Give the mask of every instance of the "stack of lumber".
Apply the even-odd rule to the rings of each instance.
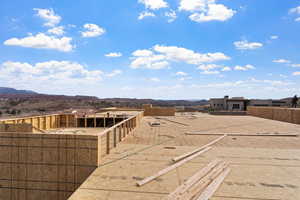
[[[221,160],[217,159],[208,164],[208,165],[200,170],[191,177],[181,185],[173,192],[168,195],[164,200],[207,200],[212,197],[224,180],[229,173],[230,169],[227,163]]]
[[[163,169],[158,172],[157,173],[142,180],[137,182],[137,186],[142,186],[171,171],[186,163],[187,162],[208,151],[212,148],[211,146],[219,141],[225,137],[226,137],[226,135],[222,135],[224,136],[218,138],[211,142],[205,145],[190,152],[188,152],[184,154],[174,158],[171,160],[175,163]]]

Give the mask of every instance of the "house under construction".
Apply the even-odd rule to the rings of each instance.
[[[300,196],[300,140],[298,136],[300,132],[300,109],[294,109],[267,107],[248,107],[248,116],[233,116],[211,115],[204,113],[176,113],[174,108],[163,108],[146,105],[141,109],[107,109],[92,113],[81,113],[57,114],[0,120],[0,199],[7,200],[148,200],[170,199],[195,200],[209,199],[214,200],[298,200]]]

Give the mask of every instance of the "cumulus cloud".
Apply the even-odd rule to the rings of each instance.
[[[60,36],[64,34],[65,33],[64,28],[63,26],[60,26],[52,28],[47,31],[48,33]]]
[[[220,74],[220,72],[216,70],[204,70],[206,71],[202,71],[201,74],[210,75]]]
[[[242,40],[244,41],[238,41],[234,42],[234,47],[235,45],[236,49],[241,50],[253,50],[263,47],[263,44],[262,43],[254,42],[249,42],[246,40]]]
[[[289,10],[289,13],[292,14],[300,15],[300,6],[293,8]],[[299,20],[300,22],[300,17],[298,17],[294,20],[298,22]]]
[[[231,58],[220,52],[214,53],[209,53],[203,54],[195,52],[192,50],[180,47],[175,46],[171,46],[155,45],[153,48],[155,51],[164,55],[165,55],[168,60],[180,61],[185,62],[189,64],[195,64],[195,65],[207,62],[212,62],[224,60],[228,60]]]
[[[193,14],[189,16],[189,17],[192,21],[199,22],[218,21],[225,21],[233,17],[236,12],[237,11],[232,10],[221,4],[209,4],[206,12],[196,13]]]
[[[143,11],[145,12],[141,12],[139,15],[138,19],[141,20],[147,17],[155,17],[156,16],[153,12]]]
[[[176,12],[173,10],[168,11],[170,12],[165,12],[165,16],[168,17],[168,23],[171,23],[176,20],[177,16]]]
[[[168,3],[163,0],[138,0],[138,2],[145,5],[145,8],[153,10],[161,9],[162,8],[166,8],[168,7]]]
[[[72,38],[68,37],[64,37],[58,38],[54,36],[50,36],[46,35],[43,33],[39,33],[39,34],[22,38],[13,38],[9,39],[4,42],[4,45],[13,46],[18,46],[30,48],[45,49],[51,49],[66,52],[72,51],[75,47],[71,44]]]
[[[275,40],[279,38],[280,37],[276,35],[272,35],[270,38],[270,39]]]
[[[52,10],[54,9],[48,9],[34,8],[33,10],[37,12],[36,15],[41,18],[45,21],[44,26],[53,27],[57,25],[61,21],[61,17],[58,15],[56,15],[54,11]]]
[[[289,66],[293,67],[297,68],[295,67],[300,67],[300,64],[292,64]]]
[[[122,55],[122,53],[118,52],[112,52],[104,55],[107,57],[112,57],[110,58],[121,57]]]
[[[131,67],[133,68],[137,68],[160,69],[169,67],[169,62],[173,61],[174,62],[183,62],[189,64],[198,65],[203,63],[220,61],[223,60],[228,60],[231,58],[220,52],[214,53],[210,53],[202,54],[185,48],[174,46],[170,46],[156,45],[150,50],[146,49],[142,50],[137,50],[131,54],[135,57],[132,58]]]
[[[285,59],[275,59],[277,60],[273,60],[272,62],[277,63],[290,63],[290,61]]]
[[[185,76],[189,75],[185,72],[179,71],[175,73],[177,74],[175,75],[180,76]]]
[[[82,37],[97,37],[102,35],[106,32],[105,29],[95,24],[84,24],[83,28],[86,30],[81,32]]]
[[[240,66],[238,65],[234,67],[234,70],[241,71],[246,71],[255,69],[256,68],[252,65],[248,65],[250,64],[244,66]]]
[[[69,61],[59,61],[51,60],[53,61],[42,62],[34,64],[33,65],[28,63],[14,62],[9,61],[5,62],[0,65],[0,70],[1,78],[9,79],[12,78],[20,81],[33,80],[40,80],[44,81],[51,80],[93,80],[97,81],[102,79],[103,72],[99,70],[95,70],[91,71],[87,69],[82,65],[78,63]]]
[[[223,67],[221,71],[230,71],[233,70],[229,67]]]
[[[112,77],[122,74],[122,71],[120,70],[114,70],[110,73],[106,74],[107,77]]]
[[[296,76],[300,76],[300,71],[298,72],[293,72],[293,74],[291,75]]]
[[[160,82],[160,79],[155,77],[148,79],[153,82]]]
[[[235,15],[236,11],[229,8],[222,4],[217,4],[216,2],[218,1],[214,0],[180,0],[179,10],[181,11],[185,11],[192,12],[192,13],[189,17],[192,21],[199,22],[199,23],[203,22],[216,21],[226,21],[230,19]]]

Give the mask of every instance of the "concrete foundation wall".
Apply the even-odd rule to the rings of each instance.
[[[269,119],[286,122],[297,124],[300,124],[300,109],[285,108],[271,107],[255,107],[251,106],[247,108],[247,114],[250,115],[263,118]]]

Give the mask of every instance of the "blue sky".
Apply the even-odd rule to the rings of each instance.
[[[96,0],[74,1],[76,2],[53,0],[39,0],[18,1],[1,1],[0,17],[0,85],[10,87],[33,90],[41,93],[75,95],[91,95],[103,98],[108,97],[171,99],[200,99],[227,95],[254,98],[281,98],[300,94],[300,61],[299,54],[300,40],[299,36],[300,26],[300,1],[290,0],[135,0],[116,0],[106,1]]]

